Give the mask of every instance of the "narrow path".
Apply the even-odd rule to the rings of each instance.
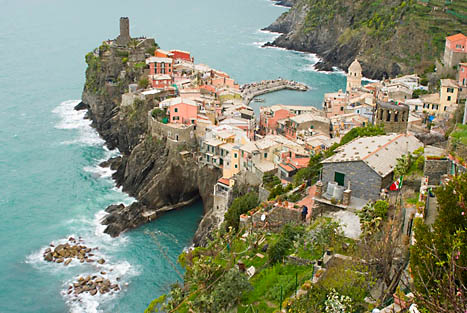
[[[313,207],[314,203],[314,198],[316,190],[316,185],[314,185],[310,187],[307,189],[308,195],[297,203],[300,206],[304,205],[307,206],[308,210],[308,215],[307,213],[306,221],[309,222],[311,218],[312,214]]]

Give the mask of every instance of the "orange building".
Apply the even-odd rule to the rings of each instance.
[[[191,56],[189,52],[178,50],[171,50],[170,52],[172,55],[172,57],[175,61],[180,60],[191,62],[194,62],[194,60]]]
[[[467,36],[459,32],[458,34],[446,37],[446,41],[444,57],[444,65],[450,67],[457,66],[463,59],[463,58],[467,57]]]

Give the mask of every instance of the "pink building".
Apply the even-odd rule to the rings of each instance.
[[[198,107],[196,103],[191,100],[179,97],[171,101],[170,105],[167,110],[167,112],[169,115],[169,122],[177,124],[189,124],[187,125],[196,124],[198,113]]]
[[[451,67],[458,65],[467,55],[467,36],[459,32],[458,34],[446,37],[446,41],[444,57],[444,65]]]
[[[260,117],[260,121],[259,130],[261,135],[272,134],[276,134],[276,131],[278,127],[278,121],[281,120],[286,119],[290,117],[294,117],[296,115],[295,114],[285,109],[280,109],[278,110],[271,113],[273,114],[269,113],[261,112]]]
[[[459,66],[458,79],[458,83],[460,87],[467,87],[467,63],[460,63]]]

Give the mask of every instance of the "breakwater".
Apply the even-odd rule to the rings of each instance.
[[[302,83],[297,82],[280,78],[275,80],[264,80],[260,82],[257,82],[245,84],[240,87],[241,92],[243,100],[245,104],[249,104],[255,97],[265,94],[285,89],[301,91],[308,91],[308,86]]]

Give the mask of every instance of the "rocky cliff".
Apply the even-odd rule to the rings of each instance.
[[[403,73],[421,72],[430,65],[440,56],[444,48],[444,36],[460,31],[466,32],[465,21],[448,11],[430,4],[424,6],[413,0],[406,1],[402,0],[374,1],[360,0],[297,0],[289,11],[280,16],[275,22],[265,29],[283,34],[274,41],[266,44],[294,50],[309,52],[318,54],[322,59],[315,67],[320,70],[331,70],[335,66],[346,70],[354,59],[358,58],[363,68],[364,76],[375,79],[380,79],[384,77],[393,77]]]
[[[123,156],[108,161],[102,166],[109,166],[116,171],[113,176],[118,186],[123,186],[123,191],[136,198],[136,202],[127,207],[120,205],[109,206],[106,210],[109,214],[101,222],[108,227],[104,231],[112,236],[117,236],[123,231],[137,227],[156,218],[165,211],[182,207],[198,199],[203,200],[206,216],[211,211],[213,199],[212,195],[213,187],[220,175],[220,171],[199,166],[194,157],[182,157],[178,148],[171,145],[163,138],[153,138],[148,130],[148,112],[157,104],[157,100],[136,99],[130,104],[122,105],[122,94],[128,91],[129,84],[140,82],[147,75],[144,60],[144,49],[151,49],[155,44],[150,42],[137,48],[126,48],[104,45],[86,56],[88,67],[86,71],[86,83],[82,97],[82,102],[77,109],[87,108],[92,124],[106,141],[109,148],[118,148]],[[211,226],[205,223],[203,228],[198,231],[204,235],[196,237],[197,242],[201,242],[206,234],[205,228]],[[192,149],[194,153],[197,147],[185,147],[185,149]]]

